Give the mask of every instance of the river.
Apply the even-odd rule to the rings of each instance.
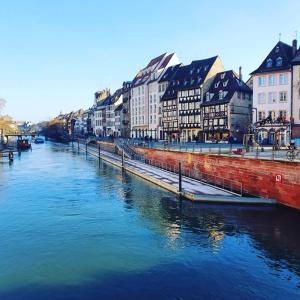
[[[0,299],[44,299],[230,299],[300,299],[300,213],[283,207],[198,204],[178,200],[173,194],[104,162],[99,162],[83,153],[78,154],[75,147],[58,145],[50,142],[43,145],[33,145],[33,151],[16,158],[13,164],[0,163]]]

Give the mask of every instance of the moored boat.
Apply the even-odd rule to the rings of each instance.
[[[37,144],[43,144],[44,143],[44,139],[41,137],[36,137],[34,143]]]
[[[18,139],[17,143],[17,147],[19,151],[25,151],[31,149],[31,145],[28,139]]]

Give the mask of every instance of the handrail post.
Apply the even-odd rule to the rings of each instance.
[[[88,144],[86,140],[86,156],[87,154]]]
[[[100,163],[101,155],[101,146],[99,143],[98,150],[98,155],[99,161]]]
[[[179,177],[179,193],[181,196],[182,190],[182,169],[181,162],[179,162],[178,169],[179,167],[178,171]]]
[[[124,151],[122,148],[122,170],[124,170]]]

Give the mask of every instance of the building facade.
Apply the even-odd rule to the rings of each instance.
[[[279,41],[267,56],[259,67],[255,71],[251,73],[253,80],[253,105],[257,112],[257,120],[255,122],[256,137],[258,142],[264,144],[270,144],[285,145],[289,144],[292,134],[292,127],[295,123],[295,112],[296,106],[293,110],[292,87],[292,60],[296,53],[296,44],[294,41],[292,46]],[[253,119],[256,119],[256,111]]]
[[[127,82],[123,82],[122,92],[123,98],[123,105],[121,113],[122,114],[121,121],[121,136],[125,138],[130,138],[131,134],[130,133],[130,99],[131,95],[130,91],[132,83],[131,81],[125,81]]]
[[[201,114],[202,126],[204,134],[204,142],[237,142],[242,143],[244,134],[249,133],[252,120],[252,90],[242,81],[241,68],[238,76],[233,70],[218,73],[215,77],[204,97],[201,106]]]
[[[292,114],[293,118],[292,123],[292,138],[300,138],[300,46],[298,50],[297,51],[297,42],[295,39],[293,42],[293,51],[295,51],[295,55],[292,61],[292,79],[293,77],[292,84]]]
[[[131,135],[136,138],[140,138],[148,136],[151,134],[157,134],[158,120],[158,104],[159,100],[158,95],[158,82],[159,76],[163,71],[167,67],[178,62],[177,56],[174,54],[169,54],[165,53],[151,60],[145,68],[138,72],[132,83],[131,88],[130,113],[131,117]],[[151,90],[149,95],[149,88],[148,84],[151,80],[154,84],[150,86]],[[150,121],[150,114],[152,119],[151,130],[149,125]],[[150,94],[151,96],[151,106],[150,103]],[[153,101],[155,96],[155,102]],[[156,121],[154,122],[154,117]]]

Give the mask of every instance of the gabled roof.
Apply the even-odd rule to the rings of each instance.
[[[150,61],[146,68],[153,66],[158,63],[163,59],[166,54],[166,53],[163,54],[155,58]]]
[[[251,94],[252,90],[247,86],[245,82],[239,79],[237,75],[233,70],[222,72],[216,74],[214,79],[207,93],[210,93],[210,98],[209,102],[204,94],[203,106],[208,106],[213,104],[222,103],[228,103],[236,92],[245,92]],[[224,95],[223,99],[219,99],[219,92],[224,91]]]
[[[164,59],[165,59],[166,53],[163,54],[151,60],[146,67],[139,71],[135,77],[132,82],[132,86],[130,87],[136,87],[146,83],[149,79],[151,75],[151,74]]]
[[[122,88],[119,88],[121,89],[116,90],[114,94],[112,95],[111,100],[111,104],[115,103],[119,98],[121,96],[122,92]]]
[[[115,109],[115,111],[121,111],[123,108],[123,103],[119,104]]]
[[[293,56],[293,50],[292,46],[291,46],[280,41],[279,41],[267,56],[262,63],[256,70],[251,73],[250,74],[250,75],[263,73],[274,72],[283,70],[287,70],[291,68],[291,64]],[[281,64],[277,64],[281,57],[282,61],[282,63]]]
[[[112,103],[112,97],[111,95],[109,96],[97,103],[97,107],[96,105],[95,110],[99,110],[104,109],[104,108]]]
[[[161,83],[161,82],[170,81],[174,76],[179,68],[182,64],[176,64],[178,65],[171,66],[167,68],[167,69],[159,80],[158,82]]]
[[[179,90],[186,90],[199,88],[202,85],[206,78],[208,73],[215,62],[219,56],[215,56],[213,57],[201,60],[192,61],[192,63],[188,65],[179,67],[176,73],[170,82],[166,91],[161,100],[165,100],[177,98],[177,94]]]

